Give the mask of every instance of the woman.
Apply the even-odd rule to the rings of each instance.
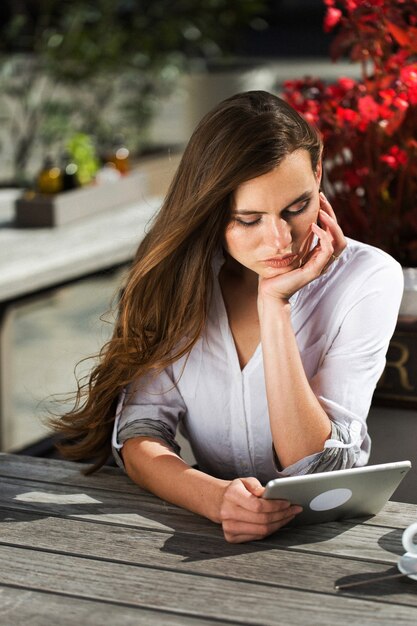
[[[368,461],[370,444],[365,423],[373,392],[384,365],[385,355],[396,321],[402,290],[402,272],[398,264],[382,251],[345,238],[328,201],[320,191],[322,143],[316,131],[284,101],[264,91],[241,93],[222,102],[202,120],[191,138],[162,207],[140,245],[121,298],[115,331],[90,379],[84,404],[80,389],[76,408],[55,425],[58,431],[77,441],[65,449],[72,459],[96,458],[95,469],[104,463],[110,450],[111,432],[115,458],[137,484],[167,500],[222,524],[225,539],[233,543],[263,538],[289,522],[301,509],[287,502],[263,500],[263,484],[271,478],[363,465]],[[191,444],[199,468],[189,467],[180,457],[175,435],[178,426]]]

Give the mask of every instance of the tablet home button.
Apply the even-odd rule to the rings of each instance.
[[[310,503],[310,508],[315,511],[321,511],[333,509],[347,502],[352,496],[352,490],[345,488],[337,488],[322,493],[315,497]]]

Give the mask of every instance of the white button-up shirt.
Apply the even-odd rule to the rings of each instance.
[[[370,440],[367,433],[366,420],[375,386],[384,368],[386,353],[396,322],[403,289],[403,277],[400,265],[384,252],[373,247],[348,239],[348,245],[338,261],[332,264],[327,272],[303,288],[290,299],[292,324],[307,378],[316,396],[332,422],[332,433],[322,452],[310,456],[282,470],[274,452],[269,420],[261,344],[245,367],[241,370],[217,275],[224,260],[221,254],[213,263],[215,278],[214,292],[204,332],[188,356],[182,358],[155,377],[147,376],[131,385],[120,397],[112,439],[113,453],[122,466],[119,450],[127,439],[137,436],[149,436],[161,438],[178,451],[174,438],[177,427],[189,441],[199,468],[212,475],[228,479],[253,475],[264,483],[273,478],[365,464],[369,458]]]

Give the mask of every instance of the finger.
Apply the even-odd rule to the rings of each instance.
[[[336,219],[332,217],[332,216],[322,209],[319,210],[319,215],[322,225],[329,229],[332,234],[333,235],[338,238],[344,239],[344,235],[342,230]]]
[[[246,543],[254,540],[254,538],[250,535],[229,535],[226,533],[224,533],[224,536],[227,542],[233,544]]]
[[[329,201],[323,192],[320,192],[319,196],[320,200],[320,208],[326,212],[328,214],[337,222],[337,218],[335,213]]]
[[[282,500],[269,500],[251,495],[248,497],[242,496],[241,491],[231,491],[226,497],[223,510],[224,512],[224,517],[234,518],[242,516],[244,511],[250,516],[255,517],[262,514],[282,515],[288,511],[291,505],[290,501]]]
[[[273,511],[264,511],[257,513],[236,506],[225,511],[223,516],[222,523],[230,522],[231,523],[247,523],[257,525],[268,525],[282,522],[282,520],[289,516],[300,513],[303,509],[297,505],[293,505],[283,510]]]
[[[231,490],[226,496],[223,509],[223,514],[224,518],[235,518],[241,515],[243,511],[247,511],[250,515],[269,514],[267,513],[277,514],[281,514],[287,511],[291,506],[290,502],[283,500],[269,500],[250,495],[249,497],[243,496],[240,490],[233,491]]]
[[[311,247],[315,236],[317,234],[313,228],[316,223],[312,223],[309,233],[301,245],[298,253],[300,257],[299,265],[299,269],[306,265],[315,253],[316,255],[319,250],[319,246],[316,245],[314,248]]]
[[[245,477],[232,482],[226,492],[225,497],[226,502],[232,503],[234,505],[255,513],[283,511],[289,508],[290,504],[287,500],[268,500],[260,497],[263,493],[265,489],[257,479]],[[253,495],[248,489],[249,486],[260,495]]]
[[[291,517],[274,524],[264,525],[256,525],[244,522],[231,524],[227,523],[223,524],[223,531],[226,537],[238,537],[242,535],[250,536],[252,540],[261,539],[275,532],[290,522],[292,518]]]
[[[312,259],[313,258],[319,259],[326,263],[330,258],[334,250],[333,243],[333,239],[331,234],[317,224],[313,223],[311,227],[313,231],[318,237],[318,242],[313,251]]]
[[[302,269],[306,272],[311,273],[313,279],[326,272],[330,265],[335,260],[333,240],[331,234],[316,224],[312,224],[312,228],[317,235],[319,240],[313,251],[308,263],[305,264]]]
[[[254,477],[245,477],[240,479],[243,484],[249,492],[258,497],[262,496],[265,490],[265,489],[262,485],[259,480]]]
[[[304,247],[306,248],[304,252],[299,251],[300,257],[299,268],[301,268],[308,262],[315,252],[317,246],[311,247],[314,240],[315,234],[312,228],[311,228],[310,232],[306,240],[309,244]]]
[[[262,500],[257,496],[253,495],[241,479],[239,479],[232,482],[226,491],[222,508],[230,515],[231,511],[230,506],[243,508],[257,513],[260,509]]]
[[[322,210],[320,210],[320,218],[326,228],[331,235],[333,240],[334,253],[336,257],[340,255],[346,247],[347,243],[344,235],[342,230],[337,222],[329,215]]]
[[[314,232],[310,230],[309,234],[307,235],[302,243],[298,252],[299,258],[300,256],[299,267],[300,267],[306,263],[310,256],[312,251],[311,249],[314,238]]]
[[[339,224],[338,224],[336,216],[330,204],[323,194],[321,194],[322,196],[320,204],[321,206],[319,213],[321,223],[325,226],[327,231],[332,234],[333,239],[334,253],[333,261],[338,258],[346,247],[347,243],[343,232]]]
[[[223,523],[223,530],[226,540],[232,543],[240,543],[244,541],[250,541],[259,540],[276,532],[294,519],[295,515],[293,514],[284,518],[278,522],[269,524],[251,524],[243,522],[239,523]]]

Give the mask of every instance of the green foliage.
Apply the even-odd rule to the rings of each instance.
[[[82,132],[93,136],[102,147],[124,129],[129,136],[141,137],[152,115],[154,102],[161,94],[168,93],[190,60],[200,58],[203,63],[226,55],[231,51],[242,29],[265,12],[266,0],[128,0],[39,0],[35,3],[30,0],[3,0],[4,19],[0,21],[0,81],[0,110],[5,106],[11,111],[10,133],[13,138],[13,156],[15,176],[20,178],[26,172],[28,160],[35,144],[64,143],[73,132]],[[111,112],[116,106],[118,113],[117,120]]]
[[[76,81],[88,78],[102,71],[110,72],[128,67],[142,71],[162,69],[167,62],[185,64],[190,57],[212,58],[232,50],[243,25],[250,25],[251,21],[265,12],[266,0],[159,0],[40,0],[36,5],[37,11],[33,15],[33,4],[27,0],[17,3],[9,0],[9,19],[0,25],[0,47],[34,53],[42,59],[49,71],[61,80]]]
[[[75,133],[70,139],[67,144],[67,150],[78,167],[77,171],[79,182],[82,184],[86,184],[92,181],[99,167],[99,163],[97,157],[95,147],[92,140],[88,135],[81,133]]]

